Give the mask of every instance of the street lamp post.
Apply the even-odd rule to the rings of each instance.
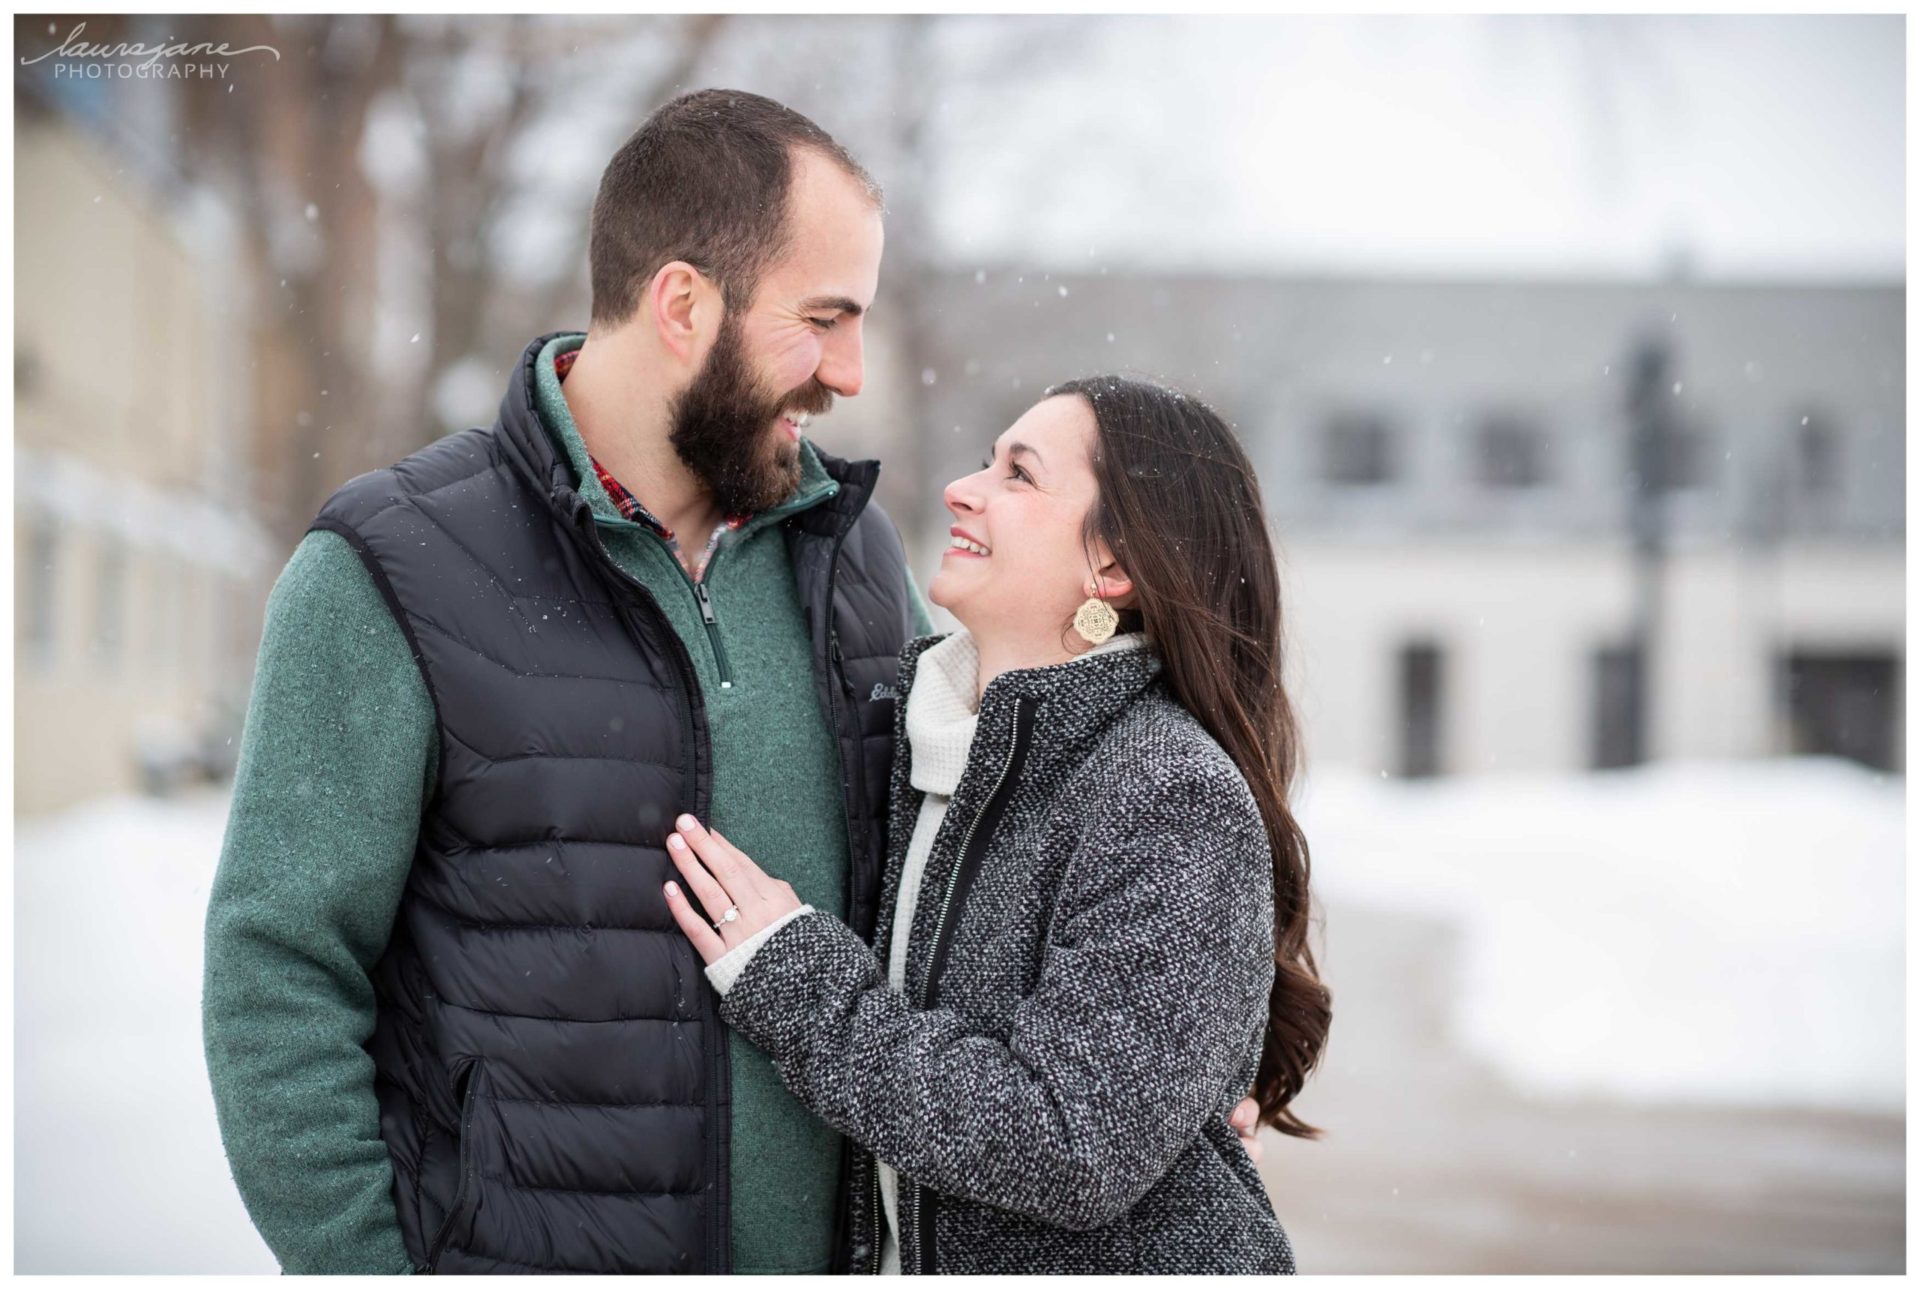
[[[1668,494],[1676,481],[1672,454],[1675,448],[1673,386],[1674,354],[1671,339],[1654,331],[1638,340],[1630,357],[1626,408],[1629,425],[1629,526],[1633,564],[1633,596],[1624,683],[1631,716],[1625,727],[1632,731],[1630,745],[1621,750],[1621,764],[1634,764],[1648,759],[1654,713],[1652,676],[1663,624],[1663,590],[1668,549]]]

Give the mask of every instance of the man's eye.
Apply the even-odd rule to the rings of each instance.
[[[809,317],[808,321],[823,330],[831,330],[837,323],[837,318],[829,317],[830,318]]]

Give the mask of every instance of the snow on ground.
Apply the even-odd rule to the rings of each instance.
[[[1456,1039],[1528,1091],[1626,1100],[1782,1104],[1899,1111],[1904,1106],[1904,780],[1838,760],[1806,759],[1746,763],[1674,763],[1587,775],[1495,775],[1401,784],[1338,772],[1315,775],[1299,809],[1313,854],[1313,885],[1319,896],[1440,917],[1462,928],[1464,967],[1453,1024]]]
[[[203,918],[227,813],[224,793],[206,792],[166,802],[118,798],[15,827],[15,1272],[22,1273],[273,1273],[277,1264],[252,1227],[227,1170],[202,1054],[199,1006]]]
[[[1629,1099],[1818,1104],[1899,1109],[1903,1095],[1904,782],[1834,761],[1664,766],[1592,776],[1502,776],[1407,785],[1322,770],[1302,798],[1317,891],[1336,901],[1418,912],[1462,927],[1466,964],[1453,1017],[1458,1040],[1528,1090]],[[168,802],[119,798],[16,827],[16,1270],[24,1273],[273,1271],[275,1263],[249,1224],[226,1168],[204,1070],[198,1007],[204,909],[224,825],[225,797],[209,791]]]

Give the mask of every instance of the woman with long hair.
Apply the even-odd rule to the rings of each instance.
[[[723,997],[722,1018],[770,1054],[793,1093],[853,1143],[843,1249],[852,1272],[1292,1272],[1294,1252],[1228,1116],[1250,1086],[1263,1122],[1290,1136],[1318,1135],[1290,1109],[1327,1041],[1331,1003],[1309,947],[1308,847],[1287,801],[1301,759],[1297,721],[1282,682],[1282,623],[1277,570],[1254,472],[1228,426],[1201,402],[1153,384],[1105,376],[1060,384],[1001,435],[980,471],[948,484],[943,499],[957,521],[929,594],[964,630],[911,642],[901,656],[887,875],[873,946],[687,815],[668,844],[685,884],[668,883],[667,902]]]

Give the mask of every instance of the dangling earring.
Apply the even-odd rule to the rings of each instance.
[[[1119,621],[1117,612],[1103,600],[1091,595],[1076,611],[1073,621],[1074,630],[1091,644],[1098,645],[1113,637]]]

